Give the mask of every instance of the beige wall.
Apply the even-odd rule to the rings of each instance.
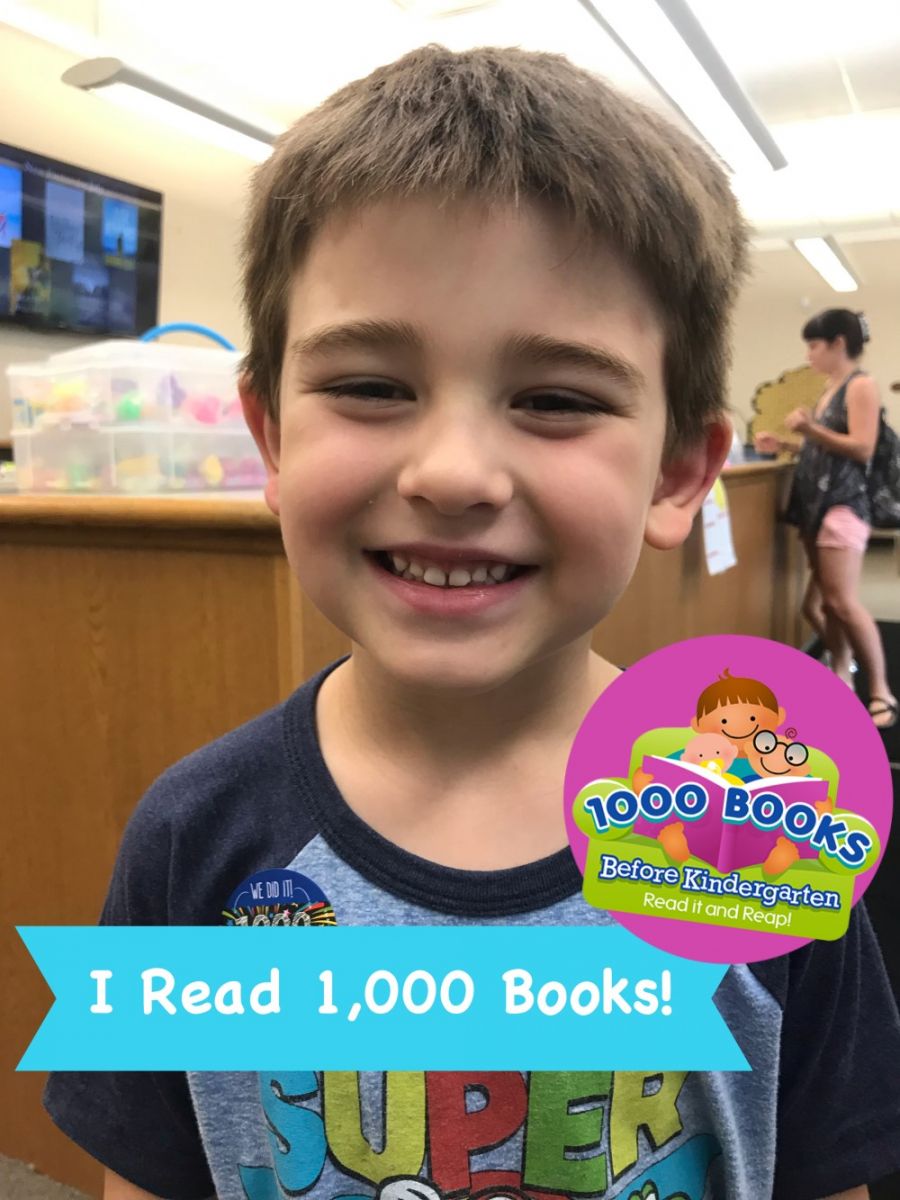
[[[195,320],[215,328],[241,347],[244,338],[238,296],[237,240],[251,162],[122,111],[98,97],[85,94],[59,82],[62,72],[76,60],[70,55],[0,26],[0,141],[163,192],[164,202],[159,320]],[[9,361],[32,361],[95,339],[63,335],[39,335],[0,324],[0,440],[9,435],[10,405],[2,370]]]

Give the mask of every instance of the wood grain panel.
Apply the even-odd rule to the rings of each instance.
[[[797,612],[802,566],[794,531],[778,523],[790,471],[778,464],[752,465],[731,470],[724,475],[738,566],[719,575],[710,577],[705,566],[701,523],[696,523],[684,547],[664,553],[645,547],[632,580],[614,612],[597,629],[593,641],[596,650],[624,666],[660,647],[688,637],[730,633],[773,638],[798,646],[802,639]]]
[[[0,528],[0,676],[5,688],[0,744],[5,796],[0,902],[5,922],[0,942],[5,981],[0,1008],[3,1031],[0,1085],[0,1152],[34,1163],[48,1174],[99,1197],[98,1167],[57,1131],[39,1105],[44,1076],[11,1073],[52,998],[11,927],[16,924],[91,924],[97,919],[125,822],[146,786],[170,763],[275,704],[292,690],[305,671],[302,657],[292,662],[284,628],[300,623],[284,614],[290,602],[279,541],[243,552],[218,549],[224,531],[211,529],[205,541],[212,549],[198,549],[198,530],[168,530],[163,547],[135,532],[130,549],[121,545],[127,534],[120,526],[80,528],[74,545],[63,545],[64,530],[47,542],[45,527],[31,527],[31,545],[23,527]]]

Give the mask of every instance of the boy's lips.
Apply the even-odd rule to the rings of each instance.
[[[512,577],[500,582],[491,579],[480,582],[473,581],[462,586],[441,586],[419,579],[408,579],[394,573],[385,563],[386,553],[366,551],[364,557],[369,568],[378,582],[397,598],[416,611],[427,615],[450,616],[477,615],[511,599],[523,590],[537,572],[537,567],[523,567]],[[474,561],[468,555],[465,559],[457,558],[455,563]],[[498,559],[482,560],[497,563]],[[451,567],[451,559],[446,566]]]

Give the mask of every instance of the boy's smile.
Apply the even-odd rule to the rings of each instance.
[[[592,628],[609,612],[632,574],[645,536],[656,546],[676,545],[687,534],[696,506],[693,495],[713,469],[705,444],[670,471],[660,471],[667,416],[663,382],[664,334],[653,302],[634,272],[612,251],[575,245],[566,223],[532,204],[489,214],[471,199],[443,211],[429,198],[383,202],[329,223],[315,235],[290,291],[278,426],[247,413],[263,439],[271,473],[266,498],[280,515],[288,558],[305,591],[327,617],[396,679],[432,687],[491,688],[559,651],[586,653]]]
[[[412,547],[400,546],[388,551],[366,552],[381,586],[388,587],[399,600],[420,612],[438,615],[473,615],[500,603],[517,593],[537,567],[515,564],[486,549],[472,547],[455,549],[418,544]]]

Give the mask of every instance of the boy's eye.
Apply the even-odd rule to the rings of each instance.
[[[404,391],[397,385],[387,381],[375,380],[365,380],[361,381],[352,381],[318,389],[324,394],[340,398],[357,398],[369,401],[382,401],[391,402],[398,399],[407,399],[402,395],[398,396],[388,394]]]
[[[540,416],[583,414],[600,415],[611,411],[611,406],[601,401],[558,393],[541,393],[524,396],[516,400],[514,406],[518,410]],[[409,393],[398,385],[388,381],[372,379],[346,382],[317,389],[323,394],[338,398],[360,399],[369,402],[391,403],[410,399]]]
[[[610,406],[599,401],[556,393],[543,393],[523,397],[517,403],[516,407],[541,415],[557,413],[570,414],[574,413],[601,414],[610,412]]]

